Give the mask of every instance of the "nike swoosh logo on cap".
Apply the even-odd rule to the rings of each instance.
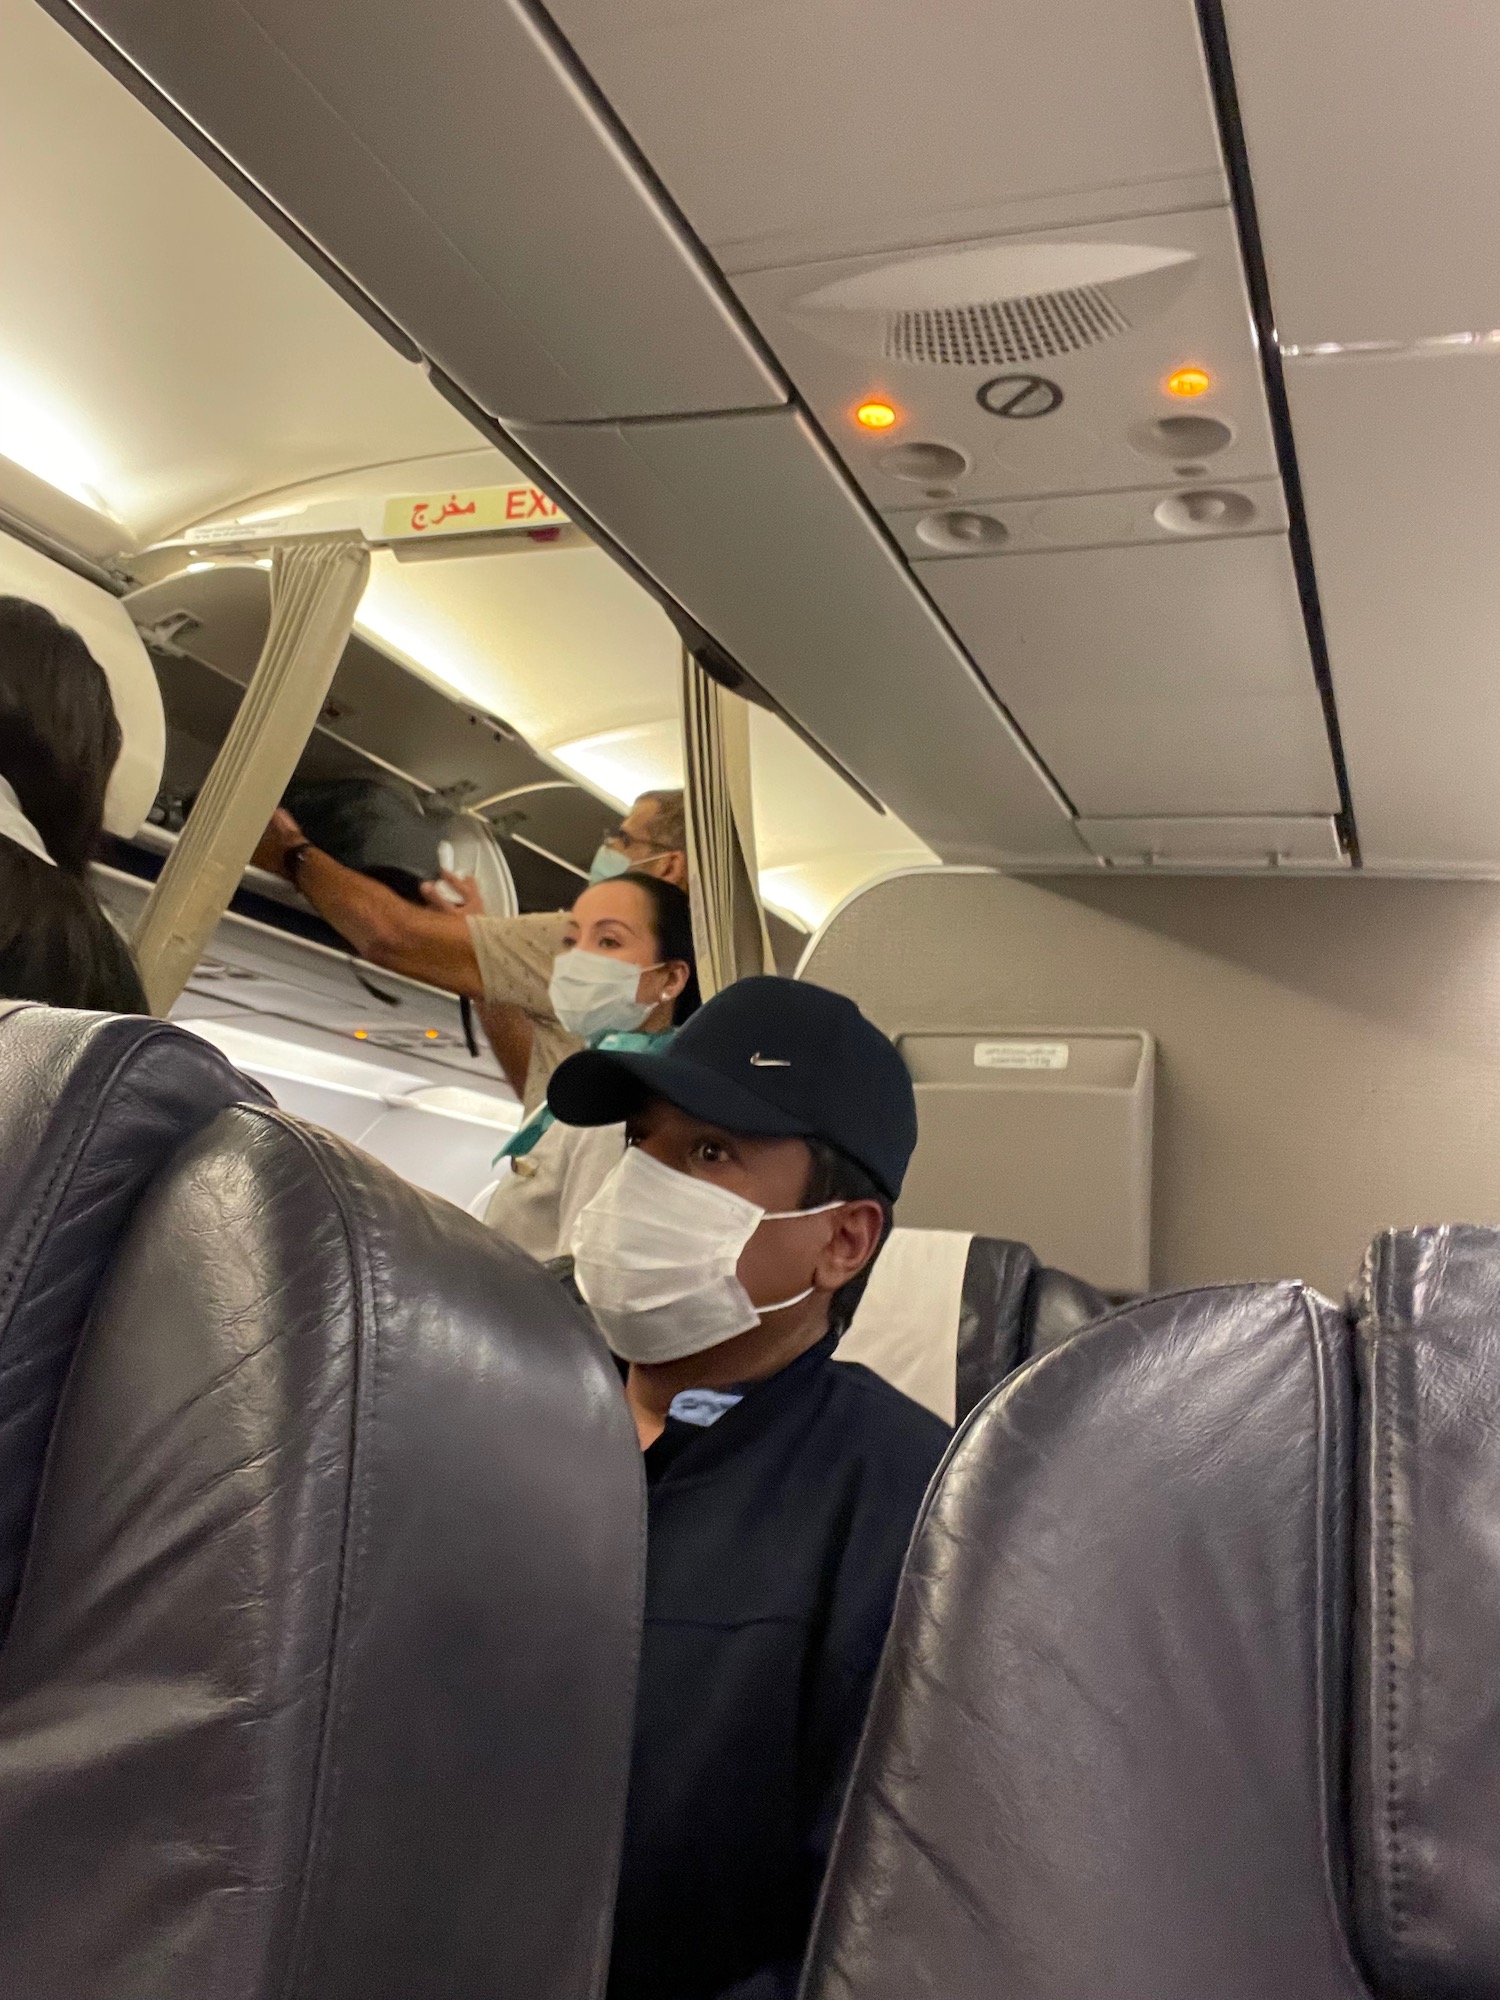
[[[766,1057],[756,1052],[749,1059],[752,1066],[765,1067],[788,1067],[792,1066],[789,1059],[783,1059]]]

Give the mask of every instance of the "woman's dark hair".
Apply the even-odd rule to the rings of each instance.
[[[863,1295],[876,1260],[893,1227],[893,1204],[866,1169],[830,1142],[812,1136],[805,1141],[812,1156],[802,1206],[809,1208],[836,1201],[873,1200],[880,1204],[883,1222],[876,1250],[862,1270],[831,1296],[828,1329],[840,1336],[847,1330]]]
[[[106,676],[79,636],[37,603],[0,595],[0,770],[56,865],[49,865],[14,842],[0,837],[0,997],[34,999],[55,1005],[123,1012],[147,1012],[145,995],[129,950],[100,907],[86,873],[102,836],[105,793],[123,741]]]
[[[674,1003],[673,1024],[680,1027],[703,1004],[697,976],[690,901],[686,893],[674,884],[642,872],[628,871],[617,879],[631,883],[649,896],[654,905],[653,928],[661,961],[682,961],[689,967],[689,980]]]

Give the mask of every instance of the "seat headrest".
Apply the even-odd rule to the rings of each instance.
[[[809,2000],[908,2000],[916,1992],[957,2000],[1079,2000],[1080,1995],[1152,1994],[1152,2000],[1367,2000],[1344,1943],[1329,1856],[1344,1627],[1336,1578],[1347,1563],[1354,1416],[1348,1323],[1301,1286],[1231,1287],[1153,1300],[1114,1313],[1016,1374],[973,1413],[934,1483],[915,1534],[801,1989]]]
[[[1110,1300],[1084,1281],[1041,1265],[1030,1247],[1019,1242],[945,1230],[896,1227],[882,1249],[850,1327],[838,1347],[840,1360],[861,1362],[950,1424],[962,1420],[993,1388],[1025,1360],[1044,1353],[1111,1309]]]
[[[1353,1758],[1353,1870],[1358,1947],[1383,1993],[1489,1995],[1500,1991],[1500,1277],[1500,1230],[1454,1225],[1386,1235],[1373,1244],[1351,1302],[1357,1327],[1361,1398]]]
[[[59,1392],[95,1291],[144,1188],[173,1153],[230,1103],[266,1097],[202,1039],[152,1019],[95,1014],[23,1004],[0,1009],[0,1638],[8,1622],[23,1562],[34,1503]]]
[[[236,1105],[186,1146],[148,1190],[101,1293],[66,1388],[0,1682],[0,1990],[38,2000],[139,1992],[158,2000],[589,2000],[602,1989],[629,1760],[645,1534],[642,1456],[603,1341],[542,1269],[451,1205],[412,1188],[366,1156],[273,1110]]]

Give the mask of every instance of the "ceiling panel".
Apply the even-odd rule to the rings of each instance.
[[[1500,354],[1452,353],[1289,363],[1287,374],[1335,688],[1366,866],[1445,870],[1500,870],[1500,489]]]
[[[1084,817],[1330,813],[1338,798],[1287,545],[1279,536],[1251,536],[1200,543],[1066,551],[922,564],[921,579]]]
[[[1500,263],[1494,252],[1494,189],[1500,181],[1500,10],[1489,0],[1315,0],[1225,0],[1235,73],[1281,338],[1293,344],[1410,339],[1500,326]]]
[[[586,496],[589,509],[760,685],[946,860],[990,862],[1011,858],[1076,858],[1079,848],[1068,813],[804,419],[787,412],[656,424],[538,428],[517,433],[523,446],[569,490]]]
[[[1213,199],[1221,167],[1192,0],[961,0],[687,0],[550,0],[550,10],[701,236],[731,271],[770,261],[950,239],[989,229],[1017,202],[1058,199],[1057,221],[1138,211],[1148,184],[1180,183],[1179,199]]]
[[[778,380],[739,325],[701,255],[667,213],[592,100],[520,0],[431,0],[418,14],[374,0],[161,0],[147,9],[126,0],[48,0],[60,17],[91,21],[482,407],[493,415],[564,420],[770,405],[783,399]]]

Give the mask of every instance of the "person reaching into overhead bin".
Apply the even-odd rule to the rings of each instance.
[[[633,1761],[608,1998],[619,2000],[791,2000],[914,1521],[949,1428],[865,1368],[833,1359],[885,1237],[917,1133],[914,1091],[899,1052],[845,997],[779,977],[750,977],[716,995],[659,1051],[586,1050],[558,1066],[547,1096],[556,1119],[589,1127],[626,1122],[628,1151],[573,1226],[574,1282],[627,1371],[626,1392],[644,1454],[648,1494],[647,1590]]]
[[[453,875],[426,886],[426,906],[413,904],[356,869],[345,867],[306,838],[296,821],[284,808],[275,814],[253,857],[256,865],[286,876],[359,955],[372,963],[474,1000],[498,1061],[529,1116],[541,1106],[555,1065],[583,1045],[557,1018],[549,990],[555,959],[564,945],[568,912],[544,912],[501,918],[485,915],[472,879]],[[643,793],[595,854],[589,878],[596,883],[630,871],[651,875],[686,891],[688,877],[683,793],[678,790]]]

